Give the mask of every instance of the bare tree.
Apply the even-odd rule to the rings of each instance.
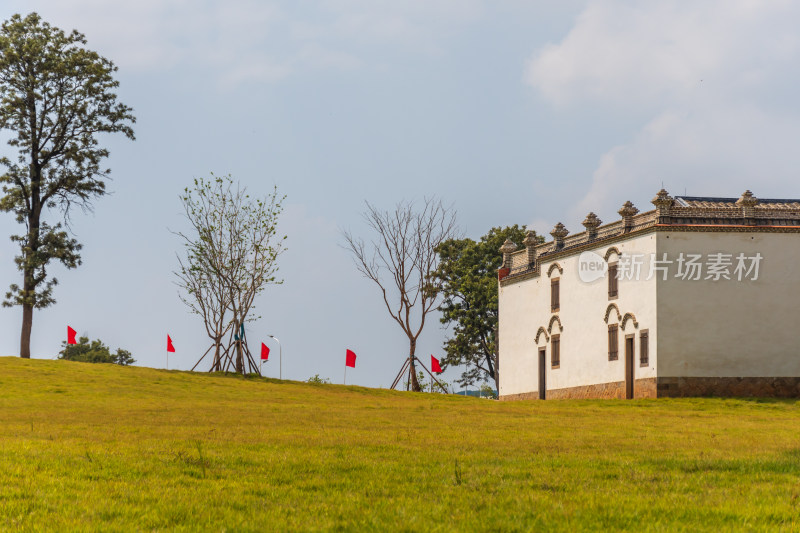
[[[220,179],[212,174],[212,180],[196,179],[192,189],[187,188],[181,199],[186,217],[192,229],[191,235],[175,232],[184,242],[186,258],[178,258],[177,284],[187,293],[180,297],[192,311],[202,317],[207,333],[213,344],[197,364],[213,349],[214,353],[211,370],[216,370],[257,371],[257,366],[244,342],[243,325],[258,318],[251,316],[256,296],[269,284],[283,283],[276,279],[278,257],[284,250],[283,241],[286,237],[278,237],[276,231],[277,219],[282,209],[283,197],[279,197],[276,190],[266,198],[251,200],[245,189],[235,185],[230,175]],[[230,340],[225,347],[222,339],[230,334]]]
[[[363,216],[375,237],[368,243],[347,231],[343,233],[346,243],[345,248],[351,252],[357,269],[379,287],[385,306],[392,318],[401,328],[409,339],[409,377],[411,390],[420,391],[415,364],[415,352],[418,339],[425,325],[428,313],[436,307],[441,285],[432,275],[438,264],[437,246],[444,241],[455,237],[458,230],[456,224],[456,212],[451,208],[445,207],[439,199],[425,199],[420,209],[411,201],[402,201],[391,211],[379,209],[368,202]]]

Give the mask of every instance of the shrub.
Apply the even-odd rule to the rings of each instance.
[[[112,354],[107,346],[98,339],[90,342],[88,337],[80,337],[78,344],[70,345],[63,341],[62,344],[62,349],[59,353],[59,359],[93,363],[111,363],[126,366],[136,362],[129,351],[118,348],[116,354]]]

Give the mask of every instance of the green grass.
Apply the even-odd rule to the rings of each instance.
[[[793,401],[697,399],[678,400],[499,402],[453,396],[402,393],[348,386],[317,385],[59,361],[30,361],[0,357],[0,528],[6,530],[145,530],[526,531],[537,530],[800,531],[800,404]]]

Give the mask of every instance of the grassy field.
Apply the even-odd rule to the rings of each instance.
[[[7,530],[157,530],[524,531],[539,530],[800,531],[800,404],[793,401],[692,399],[684,400],[501,402],[461,397],[393,392],[363,388],[283,382],[58,361],[29,361],[0,357],[0,528]]]

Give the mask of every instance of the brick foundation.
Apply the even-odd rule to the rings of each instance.
[[[657,398],[657,378],[646,378],[642,379],[636,379],[634,382],[634,396],[636,399],[643,398]]]
[[[625,384],[623,380],[619,382],[615,382],[574,387],[558,389],[547,390],[546,399],[612,399],[625,397]]]
[[[752,397],[775,398],[800,398],[800,377],[665,377],[638,379],[634,381],[634,398],[697,397]],[[546,394],[546,399],[625,399],[625,385],[624,381],[548,390]],[[534,400],[539,398],[538,391],[500,396],[500,400],[510,401],[515,400]]]
[[[551,389],[546,391],[546,399],[625,399],[625,381],[605,383],[558,389]],[[634,380],[634,398],[656,398],[656,378],[645,378]],[[522,393],[500,396],[500,400],[508,401],[519,400],[534,400],[539,398],[539,392]]]
[[[506,395],[500,395],[498,399],[502,401],[532,400],[538,400],[539,396],[538,392],[529,392],[525,393],[522,393]]]
[[[800,398],[800,377],[659,377],[657,387],[657,397],[701,397],[705,396],[730,397]]]

